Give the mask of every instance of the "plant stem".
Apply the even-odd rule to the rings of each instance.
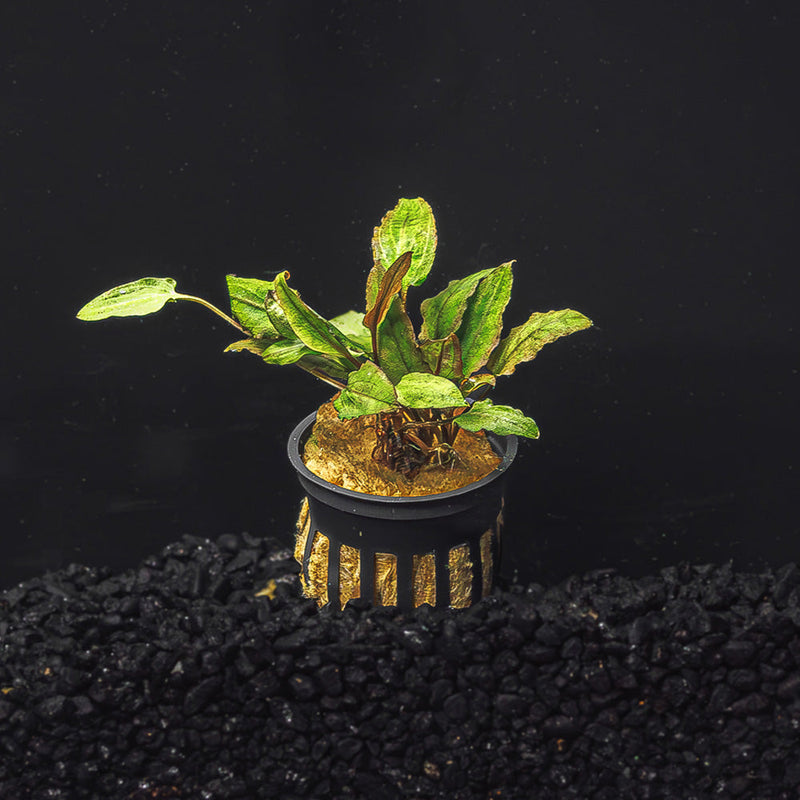
[[[345,388],[346,384],[343,383],[324,373],[320,370],[316,368],[305,366],[299,362],[297,362],[298,366],[320,380],[340,390]]]
[[[195,302],[201,304],[219,316],[240,331],[244,332],[244,330],[240,324],[212,304],[198,297],[177,293],[173,296],[177,299],[183,299]]]
[[[379,367],[381,366],[378,356],[377,335],[377,325],[371,330],[372,348],[372,357],[375,364]]]
[[[362,362],[360,361],[354,356],[344,347],[342,347],[341,350],[342,355],[354,365],[358,369],[362,366]]]

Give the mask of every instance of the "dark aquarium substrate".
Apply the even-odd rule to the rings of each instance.
[[[371,609],[357,602],[337,613],[299,596],[296,565],[285,546],[246,536],[223,536],[216,542],[187,537],[124,574],[74,565],[21,584],[0,594],[0,797],[12,800],[150,798],[371,798],[482,798],[765,798],[777,800],[800,797],[800,573],[795,564],[759,574],[736,573],[730,565],[669,568],[654,576],[633,580],[605,571],[571,578],[556,587],[509,586],[467,611]]]

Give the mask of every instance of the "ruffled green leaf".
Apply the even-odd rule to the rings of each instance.
[[[475,292],[479,282],[493,271],[490,267],[475,273],[462,279],[451,281],[446,288],[436,295],[423,301],[420,307],[422,318],[421,338],[433,340],[442,339],[458,330],[469,300]]]
[[[397,407],[397,403],[394,386],[382,370],[372,362],[367,361],[357,370],[352,371],[348,376],[347,385],[333,402],[334,407],[338,413],[340,419],[348,419],[381,412]]]
[[[457,334],[461,343],[464,374],[468,376],[485,364],[500,339],[503,324],[502,319],[504,310],[510,298],[512,282],[512,261],[496,267],[480,280],[474,293],[469,299]]]
[[[404,406],[412,408],[448,408],[463,407],[467,405],[457,386],[451,381],[445,378],[428,373],[415,372],[406,375],[397,383],[396,392],[398,401]]]
[[[402,290],[405,291],[409,285],[419,286],[428,275],[434,259],[437,241],[436,227],[433,213],[429,204],[422,198],[400,199],[395,207],[384,216],[379,227],[375,228],[372,243],[374,265],[368,277],[367,285],[366,308],[370,308],[374,305],[383,276],[390,266],[406,251],[412,251],[412,262],[402,281]]]
[[[412,372],[422,372],[426,370],[425,362],[415,337],[412,324],[402,302],[400,295],[396,293],[383,322],[378,326],[377,337],[377,363],[395,385],[405,374]]]
[[[254,337],[259,338],[277,338],[281,335],[272,322],[265,306],[267,296],[274,286],[274,282],[257,279],[243,278],[233,275],[227,275],[226,279],[230,298],[231,311],[234,317],[241,323],[242,327]]]
[[[469,410],[456,418],[456,424],[467,430],[474,431],[486,430],[494,432],[500,435],[516,435],[531,438],[539,438],[539,430],[534,420],[526,416],[518,409],[502,405],[494,405],[490,399],[474,402]]]
[[[463,375],[463,370],[460,344],[456,334],[452,333],[445,338],[420,342],[420,348],[426,365],[432,373],[457,382],[461,380]]]
[[[496,375],[509,375],[513,373],[517,365],[523,362],[532,360],[545,345],[563,336],[588,328],[592,325],[592,321],[579,312],[569,309],[533,313],[525,323],[514,328],[504,337],[491,355],[486,367]]]
[[[168,302],[178,299],[175,280],[171,278],[161,278],[147,277],[112,288],[96,297],[82,307],[77,314],[78,319],[85,321],[96,321],[112,317],[142,316],[157,312]]]

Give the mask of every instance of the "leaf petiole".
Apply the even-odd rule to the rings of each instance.
[[[172,299],[182,299],[195,302],[207,308],[240,331],[245,332],[242,326],[232,318],[210,303],[198,297],[179,293],[175,293]]]
[[[318,379],[340,390],[345,389],[346,388],[346,384],[337,380],[318,369],[313,367],[306,366],[297,361],[297,365],[304,370]]]

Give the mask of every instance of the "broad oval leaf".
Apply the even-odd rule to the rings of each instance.
[[[168,302],[177,299],[176,282],[173,278],[147,277],[112,288],[93,299],[78,311],[77,317],[84,321],[97,321],[111,317],[142,316],[157,312]]]
[[[374,304],[383,276],[388,268],[406,251],[412,251],[412,263],[403,280],[403,291],[410,285],[419,286],[428,275],[434,259],[437,241],[435,219],[430,205],[422,198],[408,199],[399,199],[396,206],[383,217],[380,225],[374,231],[372,245],[374,265],[368,277],[367,286],[367,309],[371,308]]]
[[[280,334],[272,322],[265,306],[265,302],[269,293],[274,287],[274,282],[257,279],[243,278],[233,275],[227,275],[226,278],[230,300],[231,311],[234,317],[241,323],[242,327],[254,337],[278,338]]]
[[[469,300],[474,293],[479,282],[494,270],[491,268],[482,270],[464,278],[450,282],[446,288],[436,295],[423,301],[420,307],[423,319],[421,331],[421,338],[430,340],[443,339],[457,330],[461,322]]]
[[[538,312],[533,313],[526,322],[511,329],[508,335],[504,337],[491,355],[486,367],[495,375],[509,375],[513,373],[517,365],[533,359],[544,346],[563,336],[588,328],[594,323],[580,312],[568,309],[558,311]]]
[[[473,295],[469,299],[457,334],[461,344],[464,375],[468,376],[485,364],[500,339],[502,328],[502,316],[510,297],[512,282],[512,262],[507,262],[490,271],[490,273],[481,279]]]
[[[396,294],[382,323],[377,328],[377,362],[394,385],[405,375],[412,372],[425,372],[426,366],[423,355],[417,343],[412,324],[402,302],[400,295]]]
[[[517,435],[529,438],[539,438],[539,430],[534,420],[525,416],[523,412],[510,406],[494,405],[490,399],[474,402],[469,411],[460,414],[456,419],[456,424],[467,430],[474,431],[486,430],[494,432],[500,435]]]
[[[467,405],[458,387],[451,381],[445,378],[428,373],[422,373],[417,372],[405,375],[397,384],[396,391],[398,401],[404,406],[412,408],[448,408],[463,407]]]
[[[397,401],[394,386],[382,370],[374,362],[367,361],[357,370],[352,371],[348,376],[347,385],[333,401],[334,407],[338,413],[340,419],[348,419],[386,411],[397,407]]]

